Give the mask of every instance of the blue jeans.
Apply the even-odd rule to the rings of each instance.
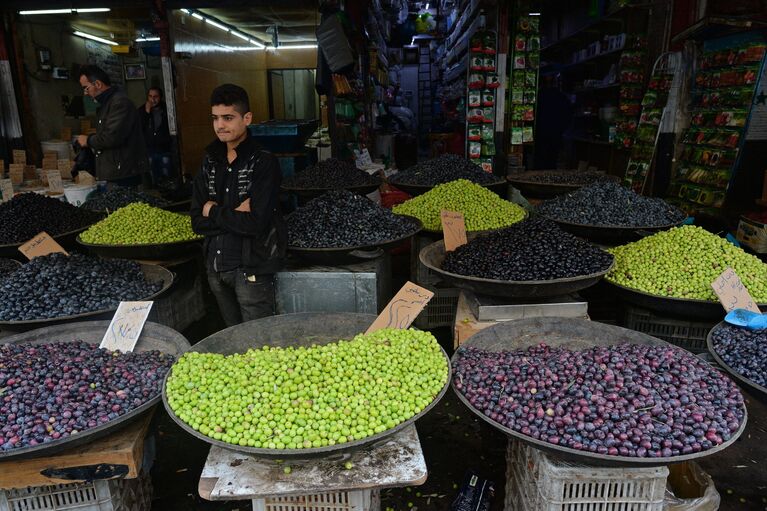
[[[250,278],[241,269],[223,272],[217,272],[209,271],[207,275],[210,287],[215,297],[222,316],[227,326],[235,325],[275,314],[274,275],[257,275]]]

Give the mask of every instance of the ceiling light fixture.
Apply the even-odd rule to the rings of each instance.
[[[203,16],[196,12],[192,12],[191,16],[202,21],[205,21],[205,19]]]
[[[233,35],[243,40],[248,41],[251,39],[246,35],[236,31],[232,30],[231,33]]]
[[[149,42],[160,41],[160,37],[158,36],[152,36],[148,37],[140,37],[135,39],[136,42]]]
[[[224,25],[213,20],[209,18],[205,18],[205,22],[210,25],[226,32],[231,32],[230,28],[229,28]]]
[[[530,16],[539,16],[542,14],[539,12],[531,12],[527,14]]]
[[[19,15],[33,15],[56,14],[70,14],[85,13],[108,12],[112,10],[109,8],[83,8],[81,9],[51,9],[29,10],[25,10],[19,11]]]
[[[258,41],[253,39],[249,39],[249,42],[257,47],[257,49],[264,49],[265,47],[265,45],[264,45]]]
[[[181,9],[180,10],[180,11],[186,14],[190,14],[192,12],[188,9],[183,8]]]
[[[318,44],[302,44],[300,45],[282,45],[277,48],[275,48],[276,50],[289,49],[314,49],[318,48]]]
[[[73,31],[74,35],[84,38],[110,45],[117,46],[118,44],[117,42],[107,39],[103,38],[87,33],[79,31]]]

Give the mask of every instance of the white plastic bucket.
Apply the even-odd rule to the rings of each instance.
[[[51,140],[49,141],[42,141],[41,145],[43,152],[54,152],[58,153],[58,159],[71,159],[70,154],[70,142],[57,140]]]
[[[71,186],[65,186],[64,193],[68,202],[75,206],[80,206],[85,202],[89,194],[98,188],[96,185],[73,185]]]

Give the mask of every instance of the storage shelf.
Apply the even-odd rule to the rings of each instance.
[[[576,88],[572,91],[577,94],[580,93],[589,93],[598,91],[603,90],[615,89],[619,89],[621,85],[619,82],[611,84],[593,87],[584,87]]]
[[[733,17],[705,17],[681,32],[675,36],[671,42],[675,44],[690,39],[707,39],[727,35],[733,33],[767,26],[767,23],[759,20]]]
[[[578,29],[572,33],[561,38],[556,41],[541,48],[541,53],[546,53],[558,51],[570,46],[572,42],[580,40],[590,33],[600,35],[604,32],[605,26],[624,22],[622,16],[633,6],[626,6],[614,10]]]

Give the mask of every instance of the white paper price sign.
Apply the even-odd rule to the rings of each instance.
[[[121,302],[101,342],[100,347],[113,351],[118,350],[122,352],[130,352],[134,349],[139,337],[153,305],[153,301],[135,301],[131,302]]]

